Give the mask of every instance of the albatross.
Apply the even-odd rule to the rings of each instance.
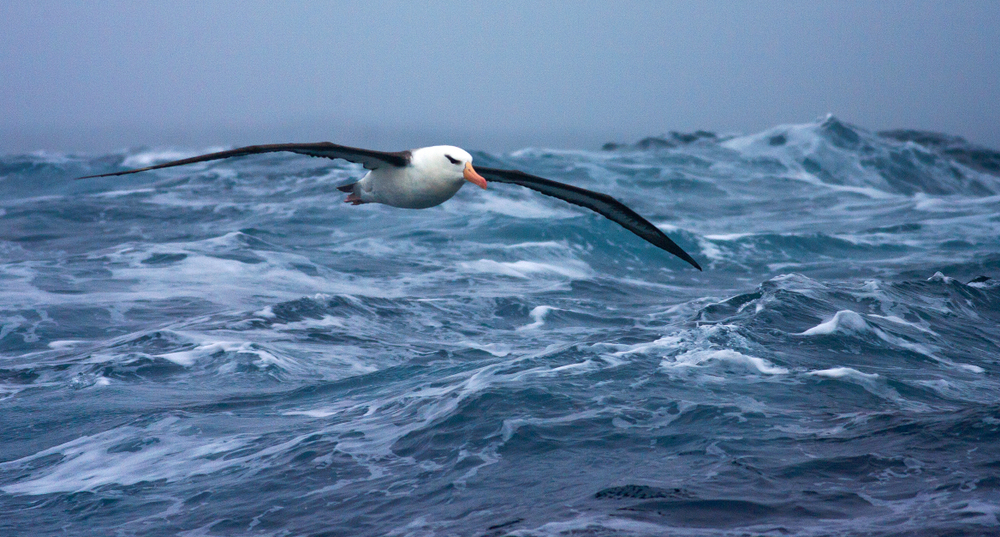
[[[378,203],[400,208],[421,209],[436,206],[452,198],[467,181],[486,190],[488,182],[515,184],[594,211],[615,222],[644,240],[682,259],[697,269],[702,270],[695,260],[660,230],[634,211],[611,196],[528,174],[520,171],[472,166],[472,156],[465,150],[452,146],[435,146],[396,152],[388,152],[343,146],[328,142],[257,145],[226,150],[140,168],[82,177],[78,179],[116,176],[221,159],[273,152],[288,152],[315,157],[339,159],[361,164],[369,171],[364,177],[356,182],[336,187],[348,195],[344,201],[353,205]]]

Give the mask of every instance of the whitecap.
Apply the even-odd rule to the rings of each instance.
[[[503,262],[487,259],[482,259],[472,262],[462,262],[457,266],[462,270],[468,272],[491,273],[525,279],[529,279],[534,274],[554,274],[571,279],[588,279],[592,277],[593,271],[589,265],[581,261],[573,260],[562,261],[559,265],[541,262],[524,260],[513,262]]]
[[[86,342],[82,340],[56,340],[48,343],[48,347],[54,349],[61,349],[73,347],[82,344]]]
[[[774,276],[765,283],[774,285],[778,288],[802,294],[811,298],[822,298],[822,295],[826,292],[827,288],[824,284],[813,279],[798,273],[790,273]]]
[[[483,351],[495,357],[504,357],[511,354],[511,348],[507,345],[495,343],[483,344],[470,341],[461,341],[457,343],[460,347]]]
[[[864,373],[849,367],[836,367],[823,370],[816,370],[806,373],[810,375],[838,379],[847,378],[865,381],[873,380],[879,378],[878,374],[870,373]]]
[[[712,261],[719,261],[723,260],[723,253],[721,248],[711,240],[706,240],[706,238],[698,237],[697,240],[701,250],[702,255]]]
[[[504,249],[532,249],[536,248],[543,249],[550,249],[570,250],[570,249],[566,241],[530,241],[512,244],[495,244],[489,246],[493,246]]]
[[[838,334],[873,334],[881,340],[895,347],[904,349],[930,358],[940,363],[959,368],[976,374],[986,372],[982,367],[970,364],[958,363],[938,355],[935,346],[913,342],[886,332],[879,328],[871,325],[858,313],[848,310],[843,310],[836,313],[833,318],[799,334],[801,336],[812,336]],[[899,319],[900,323],[909,326],[913,323],[908,323]]]
[[[716,234],[704,235],[704,238],[713,241],[718,241],[729,242],[739,240],[748,237],[752,237],[756,235],[755,233],[732,233],[728,234]]]
[[[799,334],[805,336],[827,335],[837,333],[857,333],[872,332],[871,328],[861,315],[855,312],[848,310],[843,310],[836,313],[832,319],[807,330]]]
[[[806,375],[855,384],[871,394],[882,399],[888,400],[915,411],[924,411],[929,408],[925,404],[906,400],[894,389],[886,384],[885,380],[880,375],[873,373],[864,373],[853,368],[841,366],[822,370],[809,371]]]
[[[156,189],[152,188],[137,188],[135,189],[126,189],[106,191],[90,194],[91,196],[99,198],[114,198],[127,196],[137,194],[147,194],[156,192]]]
[[[954,278],[949,277],[940,272],[936,272],[926,281],[933,282],[941,282],[946,284],[950,284],[954,282]]]
[[[619,357],[635,353],[645,353],[656,350],[663,349],[676,349],[683,340],[681,336],[664,336],[654,341],[645,343],[640,343],[626,346],[621,350],[612,354]]]
[[[282,415],[295,416],[303,416],[320,419],[321,418],[326,418],[335,415],[340,412],[340,410],[328,409],[311,409],[313,410],[289,411],[283,412]]]
[[[204,341],[194,349],[161,354],[153,356],[168,360],[184,367],[190,367],[194,365],[200,360],[211,357],[216,354],[229,353],[243,355],[252,355],[258,357],[253,364],[258,367],[265,367],[269,365],[275,365],[285,370],[296,368],[296,364],[286,358],[280,358],[272,353],[260,348],[258,343],[225,341]],[[224,367],[219,372],[229,372],[231,368]]]
[[[874,199],[884,199],[894,196],[892,187],[878,171],[863,161],[856,151],[839,147],[827,139],[823,132],[824,128],[832,122],[839,123],[831,114],[810,123],[781,125],[755,134],[737,137],[723,142],[719,146],[736,151],[748,159],[764,157],[778,161],[786,170],[784,177],[831,191],[857,194]],[[858,133],[861,137],[869,135]],[[837,178],[831,181],[831,175]]]
[[[522,326],[517,328],[517,331],[537,329],[545,324],[545,318],[548,313],[559,308],[548,306],[543,306],[534,307],[529,314],[534,321],[530,324]]]
[[[345,320],[331,315],[324,315],[318,319],[307,318],[300,321],[285,323],[272,323],[271,328],[277,330],[302,330],[326,328],[341,328],[345,326]]]
[[[790,371],[783,367],[777,366],[762,358],[748,355],[729,349],[721,349],[717,350],[699,350],[686,352],[671,358],[665,358],[661,363],[661,367],[668,369],[690,368],[701,367],[711,362],[721,362],[746,368],[768,375],[781,375],[786,374]]]

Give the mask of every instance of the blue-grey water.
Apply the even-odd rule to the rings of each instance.
[[[360,177],[359,165],[277,153],[120,177],[73,181],[73,177],[142,166],[219,148],[139,149],[104,155],[45,153],[0,156],[0,535],[286,536],[951,535],[1000,534],[1000,284],[1000,205],[999,154],[952,138],[914,133],[881,135],[828,118],[746,136],[676,135],[598,151],[526,149],[505,154],[473,152],[477,165],[518,169],[613,195],[662,228],[706,268],[701,273],[592,212],[510,185],[465,189],[443,206],[421,211],[344,204],[336,186]]]

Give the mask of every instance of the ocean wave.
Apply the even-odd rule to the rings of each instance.
[[[104,155],[46,153],[0,156],[0,485],[0,505],[8,533],[125,534],[561,535],[565,533],[715,535],[790,531],[799,535],[994,532],[1000,409],[996,406],[1000,311],[1000,226],[995,213],[1000,193],[990,151],[953,138],[908,132],[873,133],[830,117],[747,135],[675,133],[596,151],[534,148],[506,153],[476,152],[476,164],[516,169],[610,194],[658,226],[706,267],[700,273],[592,212],[509,185],[462,191],[444,206],[421,211],[346,205],[336,187],[365,173],[357,164],[276,154],[114,178],[72,179],[203,152],[192,148],[137,149]]]

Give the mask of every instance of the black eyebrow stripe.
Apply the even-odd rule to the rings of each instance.
[[[446,158],[453,164],[458,164],[461,162],[451,156],[446,154]]]

